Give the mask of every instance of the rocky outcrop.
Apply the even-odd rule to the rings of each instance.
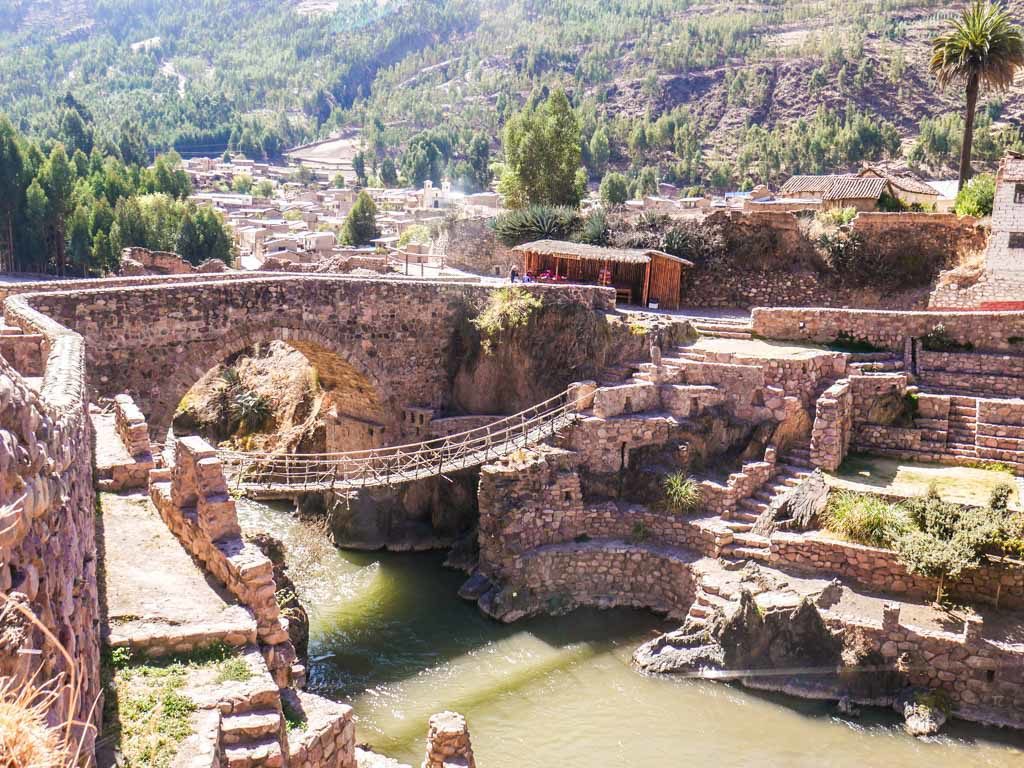
[[[743,589],[738,602],[726,613],[719,611],[702,629],[687,624],[680,630],[657,638],[641,646],[633,655],[633,662],[641,670],[655,672],[745,672],[761,669],[816,668],[837,668],[841,662],[842,641],[829,630],[814,604],[806,598],[794,608],[761,610],[749,590]]]
[[[818,528],[819,516],[824,512],[828,501],[829,489],[821,470],[817,470],[804,479],[791,491],[776,497],[756,521],[752,533],[767,537],[778,530],[804,531]]]

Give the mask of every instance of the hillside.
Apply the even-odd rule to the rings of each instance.
[[[99,139],[141,135],[150,152],[174,146],[181,154],[217,154],[229,145],[252,154],[277,155],[283,148],[345,129],[360,128],[374,156],[399,159],[411,136],[438,126],[463,135],[481,131],[496,150],[503,120],[531,98],[556,85],[566,88],[582,115],[586,142],[599,127],[608,135],[613,167],[657,165],[661,176],[685,183],[701,182],[722,163],[733,179],[764,180],[788,172],[830,170],[868,160],[900,164],[909,156],[920,171],[940,175],[952,165],[962,93],[938,93],[926,69],[930,39],[962,3],[943,0],[767,0],[744,2],[725,0],[343,0],[185,0],[172,4],[147,0],[0,0],[0,106],[27,134],[60,136],[60,100],[69,92]],[[977,148],[981,162],[990,161],[1015,140],[1024,107],[1024,86],[986,105]],[[797,158],[795,148],[816,142],[839,148]],[[1024,19],[1024,0],[1009,0],[1014,14]],[[923,128],[927,141],[911,152]]]

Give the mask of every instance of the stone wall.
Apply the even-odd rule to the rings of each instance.
[[[174,467],[168,470],[154,470],[149,494],[165,523],[188,551],[244,605],[252,611],[257,621],[257,635],[267,665],[279,687],[285,687],[292,681],[292,665],[296,657],[287,629],[287,620],[281,614],[277,601],[272,562],[256,547],[242,540],[234,501],[229,495],[221,464],[214,449],[200,438],[189,436],[176,441]]]
[[[934,599],[938,585],[937,579],[910,574],[893,551],[830,538],[820,533],[790,533],[776,532],[770,539],[772,565],[824,572],[840,573],[868,589],[918,599]],[[945,588],[953,599],[984,605],[998,604],[1003,609],[1024,609],[1024,566],[1005,567],[986,565],[972,571],[968,571],[956,582],[947,584]]]
[[[288,735],[288,768],[356,768],[355,749],[355,726],[352,707],[298,691],[284,691],[282,698],[285,711],[301,716],[301,726],[296,729],[290,729]]]
[[[186,275],[200,273],[215,273],[228,271],[229,267],[223,262],[217,259],[210,259],[196,267],[175,253],[156,251],[138,247],[131,247],[122,249],[120,275],[125,276],[176,275]]]
[[[1019,348],[1016,340],[1024,338],[1024,312],[983,311],[966,313],[929,311],[897,312],[863,309],[806,308],[756,308],[751,315],[755,334],[770,339],[823,343],[832,343],[843,333],[901,355],[907,339],[925,336],[941,324],[952,339],[960,343],[972,342],[978,351],[1009,352]]]
[[[523,264],[522,256],[506,246],[498,239],[492,226],[493,218],[460,218],[449,223],[448,242],[444,258],[446,266],[480,275],[507,277],[512,266],[517,266],[522,272]]]
[[[464,717],[457,713],[447,711],[430,716],[428,727],[426,754],[421,768],[476,768],[468,727]]]
[[[850,381],[846,379],[837,382],[827,389],[817,401],[810,443],[810,459],[813,465],[830,472],[836,470],[841,465],[847,454],[851,442],[853,429],[853,398]]]
[[[115,426],[117,433],[129,455],[135,457],[151,454],[151,445],[148,427],[145,417],[128,394],[119,394],[114,399],[114,412]]]
[[[838,307],[848,306],[901,309],[925,309],[928,305],[928,290],[891,290],[849,287],[842,284],[829,271],[809,240],[801,231],[798,217],[788,212],[723,212],[712,213],[701,226],[722,229],[726,247],[726,257],[684,273],[682,306],[706,307],[805,306]],[[906,253],[922,254],[934,267],[935,272],[953,265],[960,255],[983,250],[987,233],[973,218],[944,214],[905,213],[895,214],[861,212],[850,227],[864,238],[866,247],[885,259],[897,261]]]
[[[85,398],[85,357],[82,338],[27,307],[20,307],[20,317],[33,333],[43,335],[46,367],[38,392],[31,389],[6,360],[0,360],[0,594],[12,603],[0,602],[0,678],[12,676],[17,684],[33,679],[38,685],[67,673],[78,689],[64,692],[51,704],[50,717],[54,723],[74,719],[99,729],[103,706],[94,706],[101,695],[99,656],[99,614],[90,431]],[[49,639],[15,609],[14,604],[22,606],[56,637],[75,663],[73,671]],[[96,730],[89,728],[84,732],[83,755],[91,755]]]
[[[1017,649],[984,638],[984,624],[974,616],[966,621],[962,633],[922,628],[901,619],[899,605],[888,605],[883,608],[882,623],[844,615],[825,615],[826,623],[832,628],[856,637],[907,677],[909,684],[947,692],[957,708],[957,717],[997,725],[1005,723],[997,713],[1008,713],[1005,722],[1018,724],[1024,712],[1024,669]]]

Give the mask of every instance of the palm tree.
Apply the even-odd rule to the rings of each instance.
[[[1003,91],[1012,84],[1016,69],[1024,64],[1024,36],[1020,27],[1014,24],[1008,11],[990,0],[976,0],[957,17],[951,21],[949,30],[934,40],[930,69],[943,88],[954,82],[966,84],[967,108],[960,161],[959,184],[961,189],[970,177],[975,112],[981,88]]]

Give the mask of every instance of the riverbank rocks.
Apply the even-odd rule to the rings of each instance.
[[[947,722],[949,707],[946,699],[936,692],[918,688],[909,688],[896,698],[893,708],[905,718],[904,728],[908,734],[917,737],[935,736]]]
[[[635,652],[632,662],[642,670],[656,672],[731,671],[817,667],[838,667],[841,660],[842,641],[829,630],[817,609],[810,600],[804,599],[795,608],[761,609],[750,590],[742,589],[739,600],[726,613],[719,611],[713,614],[705,631],[695,631],[689,626],[646,643]]]

